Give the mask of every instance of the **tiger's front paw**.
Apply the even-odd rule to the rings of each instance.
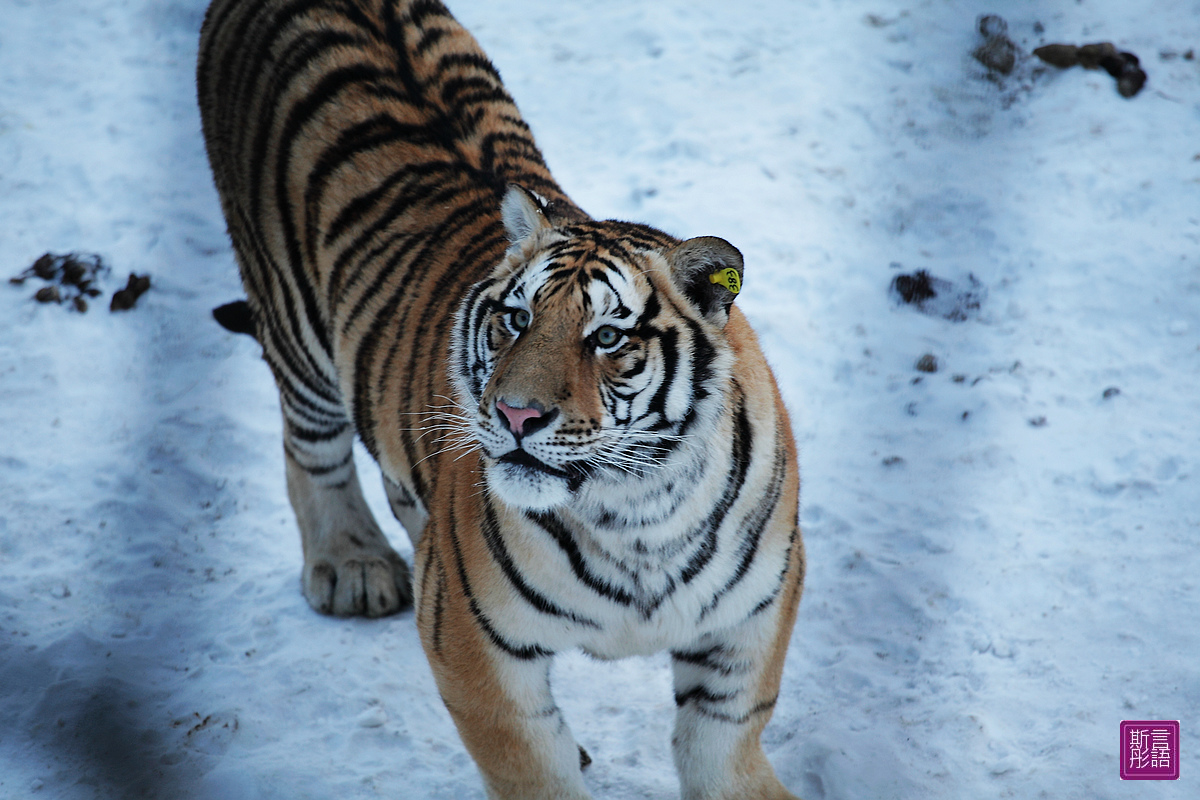
[[[289,496],[300,528],[304,565],[301,578],[302,590],[309,605],[318,612],[340,616],[362,615],[376,617],[392,614],[412,605],[412,589],[408,565],[392,547],[376,522],[364,498],[352,461],[332,478],[340,479],[330,486],[330,475],[315,475],[299,466],[289,450],[285,450]],[[351,434],[347,434],[344,451],[349,460]]]
[[[339,616],[356,616],[379,617],[395,613],[411,606],[412,590],[410,573],[407,565],[402,558],[388,547],[386,554],[377,554],[361,551],[348,554],[341,558],[316,557],[305,563],[302,576],[303,593],[312,608],[321,613]]]

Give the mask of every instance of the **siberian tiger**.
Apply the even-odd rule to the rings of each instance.
[[[743,256],[719,237],[680,240],[644,225],[591,219],[557,186],[499,76],[476,43],[437,0],[215,0],[206,15],[200,46],[198,93],[209,157],[248,297],[249,319],[279,388],[288,492],[302,533],[304,595],[318,612],[375,616],[396,612],[410,602],[410,572],[383,536],[362,496],[350,448],[356,433],[381,466],[389,501],[416,549],[411,595],[422,642],[444,701],[493,798],[587,798],[578,748],[551,694],[548,669],[555,652],[576,648],[603,659],[670,650],[677,708],[673,747],[684,798],[791,798],[763,754],[759,739],[775,703],[806,567],[797,516],[799,481],[792,432],[778,391],[749,324],[732,303],[743,279]]]

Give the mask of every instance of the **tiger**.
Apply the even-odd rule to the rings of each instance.
[[[644,224],[591,218],[559,188],[492,62],[439,0],[213,0],[202,24],[196,86],[207,153],[247,298],[238,325],[256,336],[279,391],[287,492],[301,533],[303,595],[318,613],[378,617],[413,607],[420,639],[441,696],[492,800],[588,799],[582,768],[587,762],[551,693],[550,667],[556,653],[577,650],[602,660],[669,651],[676,709],[671,750],[685,800],[792,798],[763,753],[760,737],[776,703],[807,564],[800,531],[797,453],[787,411],[754,332],[734,301],[744,282],[744,257],[730,242],[710,235],[682,240]],[[365,502],[352,453],[355,436],[379,465],[390,509],[412,539],[413,569],[394,551]]]

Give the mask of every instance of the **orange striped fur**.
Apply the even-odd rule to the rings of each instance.
[[[788,417],[752,330],[733,302],[744,272],[741,254],[726,241],[707,236],[683,241],[641,224],[592,220],[558,188],[496,71],[476,43],[437,0],[214,0],[202,31],[197,86],[208,152],[245,286],[254,329],[280,390],[288,487],[304,547],[303,593],[322,613],[384,615],[414,603],[421,639],[447,706],[492,798],[586,798],[578,748],[549,690],[549,665],[556,652],[578,647],[602,659],[670,650],[678,714],[673,744],[684,798],[791,798],[763,755],[758,739],[774,705],[805,571],[797,514],[799,476]],[[350,452],[356,434],[379,463],[392,508],[415,544],[412,578],[365,505]]]

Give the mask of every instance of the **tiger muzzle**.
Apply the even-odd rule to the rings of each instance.
[[[510,405],[502,399],[498,399],[495,404],[496,409],[501,422],[505,424],[512,433],[518,444],[527,436],[535,433],[548,427],[559,415],[559,410],[555,408],[547,409],[540,403],[536,401],[530,402],[526,405]]]

